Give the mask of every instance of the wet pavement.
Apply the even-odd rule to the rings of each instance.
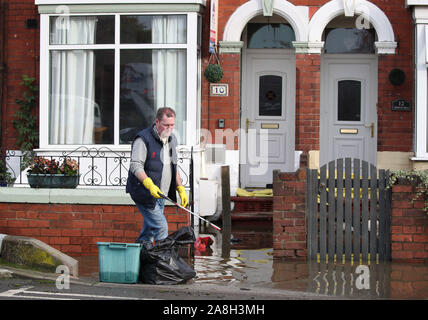
[[[252,230],[233,230],[230,252],[225,255],[222,251],[221,234],[200,234],[201,237],[210,236],[214,242],[209,248],[200,251],[196,250],[194,258],[188,258],[187,262],[193,267],[197,274],[196,278],[188,282],[191,284],[211,284],[238,287],[242,290],[260,288],[294,291],[327,295],[337,297],[363,299],[428,299],[428,265],[418,264],[388,262],[354,263],[320,263],[309,261],[284,260],[274,259],[272,254],[271,241],[272,234],[267,229]],[[76,258],[79,262],[79,276],[83,278],[90,277],[98,280],[98,256],[81,256]]]

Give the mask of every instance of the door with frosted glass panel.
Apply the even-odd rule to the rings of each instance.
[[[293,171],[294,165],[295,87],[295,54],[284,54],[271,53],[275,50],[254,50],[247,50],[244,59],[244,66],[242,84],[241,124],[240,157],[241,168],[240,173],[241,187],[265,187],[272,183],[272,172],[276,169],[283,171]]]
[[[369,55],[365,57],[352,55],[345,56],[341,55],[325,55],[322,60],[321,73],[320,140],[320,167],[332,160],[349,157],[364,160],[376,165],[377,141],[377,61],[375,56]]]

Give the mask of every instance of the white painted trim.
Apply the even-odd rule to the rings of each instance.
[[[410,6],[423,5],[428,5],[428,0],[406,0],[405,3],[406,7]]]
[[[428,7],[414,7],[413,10],[413,18],[415,23],[418,24],[427,24],[428,22]]]
[[[428,26],[424,24],[416,24],[415,29],[415,80],[416,84],[415,89],[415,139],[414,137],[415,158],[428,158],[428,152],[427,141],[428,137],[427,112],[427,105],[428,101],[427,90],[428,86],[427,77],[427,69],[428,67],[426,57],[427,48],[426,35],[428,32]]]
[[[114,115],[114,119],[113,123],[114,129],[114,133],[120,133],[120,107],[119,109],[120,103],[120,63],[115,63],[120,61],[120,49],[117,44],[121,43],[120,42],[121,27],[120,20],[120,15],[116,13],[115,18],[115,35],[114,58]],[[113,134],[113,142],[115,147],[120,145],[120,141],[119,134]]]
[[[428,42],[428,25],[426,25],[424,26],[425,40],[425,47],[426,49],[426,45]],[[425,63],[428,64],[428,50],[425,50]]]
[[[296,126],[295,122],[296,104],[296,63],[294,50],[290,49],[248,49],[244,48],[242,55],[242,78],[241,89],[242,93],[240,110],[241,114],[240,128],[242,134],[245,127],[245,118],[249,118],[259,123],[263,122],[263,117],[258,116],[256,111],[250,102],[251,96],[249,93],[257,85],[252,75],[276,74],[276,71],[287,74],[285,79],[284,114],[276,120],[270,119],[266,122],[277,122],[287,127],[274,134],[283,134],[286,145],[284,161],[285,166],[280,169],[285,172],[294,172],[296,167],[295,160],[295,138]],[[241,148],[241,143],[246,144],[244,136],[239,138],[239,145],[240,183],[241,187],[266,187],[266,181],[259,181],[250,179],[252,169],[247,168],[247,160],[250,153],[246,148]],[[262,71],[255,73],[248,68],[252,60],[261,62],[265,59],[278,59],[278,62],[285,63],[285,69],[273,70],[264,64]],[[268,182],[273,177],[268,177]]]
[[[35,151],[61,151],[74,150],[82,145],[49,145],[49,95],[50,63],[49,54],[50,50],[68,50],[91,49],[110,49],[115,51],[115,70],[114,78],[115,84],[114,88],[115,92],[114,111],[114,132],[119,133],[119,97],[120,89],[119,85],[120,61],[120,49],[182,49],[186,50],[187,62],[186,105],[186,145],[193,145],[196,140],[194,136],[197,126],[196,120],[197,108],[201,108],[198,102],[198,63],[197,54],[198,50],[197,37],[197,24],[198,14],[195,12],[155,12],[145,13],[133,12],[135,13],[124,13],[106,14],[109,15],[115,15],[116,23],[115,43],[104,45],[49,45],[49,19],[52,14],[40,14],[40,87],[39,102],[40,108],[39,119],[40,149]],[[140,15],[149,14],[167,14],[186,15],[187,19],[187,43],[183,44],[120,44],[120,16],[130,14]],[[115,151],[130,151],[130,145],[121,145],[119,142],[119,135],[115,134],[113,144],[94,144],[86,146],[98,148],[106,147]],[[105,15],[104,13],[84,14],[87,15]],[[80,16],[83,14],[70,14]]]
[[[240,41],[242,32],[249,21],[256,16],[264,14],[261,0],[251,0],[238,7],[235,11],[229,18],[223,34],[223,41],[228,42],[236,42]],[[308,33],[308,11],[306,7],[301,8],[294,5],[287,1],[275,1],[274,4],[273,13],[282,17],[288,21],[292,27],[295,33],[296,41],[307,41]]]
[[[243,48],[244,42],[242,41],[235,42],[231,41],[228,42],[224,41],[219,41],[219,52],[220,54],[227,53],[233,53],[231,54],[237,53],[237,54],[241,53],[241,49]]]
[[[392,41],[386,41],[380,42],[378,41],[374,43],[376,51],[376,54],[395,54],[395,50],[397,46],[397,43]]]
[[[321,54],[324,46],[324,42],[323,41],[317,42],[304,42],[292,41],[296,53],[318,54]]]
[[[186,111],[186,144],[189,145],[194,145],[197,143],[194,136],[197,131],[197,123],[196,119],[198,104],[197,100],[198,96],[198,62],[197,51],[198,13],[189,13],[187,16],[187,40],[188,49],[186,54],[187,60],[187,69],[186,104],[187,102]],[[179,141],[180,144],[183,141]]]
[[[355,124],[356,127],[364,127],[365,123],[374,122],[375,128],[374,136],[371,141],[373,147],[371,159],[363,159],[375,164],[377,163],[378,121],[378,117],[377,110],[374,106],[378,98],[378,57],[374,54],[323,54],[321,60],[321,79],[320,94],[320,141],[319,166],[326,164],[329,160],[329,150],[327,138],[330,136],[330,130],[334,124],[330,118],[331,112],[336,112],[331,107],[331,102],[329,98],[329,92],[327,91],[329,80],[329,65],[338,63],[343,64],[365,64],[370,66],[370,74],[368,76],[372,84],[368,89],[367,93],[369,96],[369,103],[361,114],[362,118],[360,122]]]
[[[114,0],[35,0],[35,5],[54,5],[59,4],[57,5],[78,4],[100,4],[98,5],[105,4],[198,4],[206,6],[206,0],[128,0],[124,1]]]
[[[329,22],[336,17],[344,14],[344,9],[343,0],[332,0],[319,8],[309,22],[308,15],[308,8],[295,6],[287,1],[276,1],[274,4],[274,13],[286,19],[292,26],[296,36],[295,47],[297,53],[321,53],[323,45],[322,38],[323,31]],[[394,34],[392,26],[389,20],[383,11],[369,1],[363,0],[355,0],[355,14],[361,15],[368,20],[374,27],[377,33],[378,40],[375,44],[377,54],[394,54],[397,44],[394,39]],[[251,0],[238,7],[235,11],[229,18],[225,27],[223,38],[224,44],[228,43],[236,43],[240,41],[242,32],[249,21],[256,16],[264,14],[261,0]],[[233,52],[240,50],[237,47]]]
[[[410,160],[415,161],[425,162],[428,161],[428,156],[426,157],[411,157]]]
[[[428,83],[428,74],[427,70],[428,66],[428,51],[427,47],[428,43],[428,8],[424,7],[413,7],[413,17],[415,25],[415,97],[415,112],[414,146],[415,156],[410,160],[415,161],[428,161],[428,156],[428,97],[427,93]]]
[[[355,0],[355,13],[364,17],[367,18],[374,27],[377,33],[378,41],[375,47],[380,48],[380,53],[390,53],[393,49],[395,53],[395,45],[394,34],[392,26],[389,20],[383,11],[373,4],[364,0]],[[320,42],[322,39],[322,33],[329,22],[337,16],[344,14],[344,9],[343,0],[332,0],[324,5],[319,9],[315,13],[311,19],[309,25],[309,32],[308,36],[309,42]],[[383,50],[387,48],[389,50]]]
[[[49,189],[23,188],[0,188],[0,202],[19,203],[46,203],[69,204],[94,204],[117,205],[135,205],[135,204],[129,195],[125,192],[125,188],[109,189],[87,188],[65,189]]]
[[[39,92],[39,144],[40,148],[46,148],[48,142],[49,112],[49,77],[50,73],[49,50],[49,16],[45,15],[40,15],[40,69]]]

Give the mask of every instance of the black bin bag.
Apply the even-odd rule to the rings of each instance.
[[[168,285],[185,283],[196,276],[196,272],[179,256],[178,249],[182,246],[194,243],[195,237],[193,230],[189,227],[183,227],[176,232],[168,236],[166,239],[159,241],[154,245],[151,243],[146,242],[142,244],[142,248],[140,256],[140,279],[142,283],[162,285]]]

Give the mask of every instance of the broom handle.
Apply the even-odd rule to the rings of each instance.
[[[161,193],[158,193],[158,195],[167,200],[171,202],[176,206],[184,210],[193,215],[201,220],[206,222],[210,224],[211,226],[220,231],[221,231],[221,228],[214,224],[191,211],[172,200],[168,197]]]

